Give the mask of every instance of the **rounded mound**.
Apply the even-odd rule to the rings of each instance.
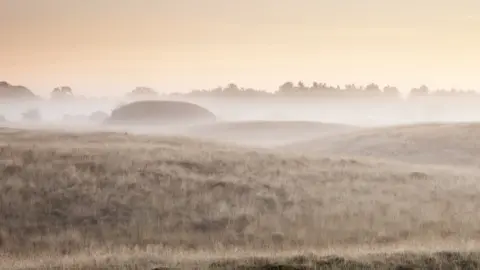
[[[337,136],[328,136],[305,142],[291,144],[286,148],[297,151],[321,153],[321,155],[366,156],[377,158],[397,160],[403,162],[425,164],[454,165],[480,165],[480,144],[478,140],[480,133],[480,124],[466,123],[455,123],[433,124],[419,124],[362,129]]]
[[[146,124],[173,124],[196,123],[212,122],[216,120],[215,115],[211,112],[204,108],[192,103],[179,101],[153,100],[146,101],[138,101],[127,104],[113,110],[110,117],[106,121],[107,123]]]
[[[108,119],[109,115],[106,113],[102,111],[95,111],[89,116],[89,120],[92,122],[102,122]]]

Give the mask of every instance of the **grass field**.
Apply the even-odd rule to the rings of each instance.
[[[480,123],[429,123],[427,124],[416,124],[357,129],[352,132],[347,132],[334,136],[324,137],[317,139],[292,143],[282,148],[305,152],[333,156],[339,155],[368,157],[401,161],[407,163],[430,165],[430,164],[480,167],[480,143],[478,139],[480,135]]]
[[[449,145],[452,152],[458,144],[456,155],[441,156],[436,147],[424,147],[422,151],[431,151],[432,162],[411,162],[391,156],[384,150],[381,155],[365,155],[360,152],[343,151],[332,142],[354,137],[358,148],[362,143],[361,132],[392,138],[387,131],[354,130],[348,135],[321,138],[331,146],[328,151],[316,141],[308,141],[310,151],[294,147],[278,149],[258,149],[185,137],[134,135],[109,132],[71,133],[42,130],[0,129],[0,269],[152,269],[159,267],[186,269],[475,269],[479,266],[480,212],[480,172],[464,138],[475,138],[462,126],[427,126],[408,127],[417,137],[416,143],[426,142],[439,146]],[[474,160],[457,167],[456,156]],[[423,133],[428,139],[419,140]],[[378,140],[385,145],[391,141]],[[397,127],[388,127],[390,133]]]

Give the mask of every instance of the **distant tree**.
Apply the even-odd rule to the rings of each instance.
[[[345,90],[352,92],[357,91],[362,89],[360,88],[356,88],[358,87],[354,84],[349,84],[345,85]]]
[[[423,97],[429,96],[431,94],[430,91],[426,85],[423,85],[418,88],[412,88],[409,93],[408,98]]]
[[[428,96],[430,91],[429,92],[429,88],[425,85],[422,85],[422,86],[418,88],[414,88],[410,90],[409,96],[413,96],[411,97],[418,96]]]
[[[384,95],[391,97],[399,97],[400,95],[400,93],[397,87],[388,85],[384,87],[383,91]]]
[[[305,84],[301,81],[300,80],[297,84],[297,91],[302,92],[302,93],[307,91],[309,88],[305,86]]]
[[[235,93],[240,92],[241,88],[240,90],[239,88],[236,84],[232,83],[229,83],[227,87],[223,89],[224,92],[231,93]]]
[[[289,93],[293,92],[293,91],[295,88],[293,83],[291,82],[287,82],[279,86],[279,88],[277,92],[280,93]]]
[[[342,94],[345,97],[358,97],[362,95],[362,87],[358,87],[354,84],[347,84],[344,86],[344,90]]]
[[[145,96],[146,97],[150,97],[157,96],[158,94],[154,89],[147,87],[136,87],[135,89],[131,91],[128,95],[132,97],[141,97]]]
[[[365,87],[364,91],[370,94],[377,94],[381,93],[380,87],[376,84],[375,83],[371,83],[369,84]]]
[[[429,89],[426,85],[422,85],[419,89],[421,93],[429,93]]]
[[[51,98],[54,99],[61,99],[73,97],[73,92],[70,86],[62,86],[60,87],[55,87],[51,93]]]

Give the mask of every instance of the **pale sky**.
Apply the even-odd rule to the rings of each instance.
[[[406,89],[424,83],[432,87],[453,88],[480,88],[480,0],[240,0],[10,0],[0,0],[0,79],[29,87],[38,94],[46,94],[57,85],[70,85],[78,94],[93,95],[121,95],[137,86],[150,86],[162,92],[187,91],[196,88],[211,88],[233,82],[241,86],[274,90],[285,81],[303,81],[309,85],[313,80],[342,85],[349,83],[365,84],[371,82],[396,85]]]

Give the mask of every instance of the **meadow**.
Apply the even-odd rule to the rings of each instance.
[[[0,269],[319,269],[476,269],[480,261],[478,253],[480,192],[476,134],[480,134],[480,124],[420,124],[365,127],[321,123],[260,121],[254,122],[209,124],[208,129],[216,132],[199,134],[201,127],[175,134],[137,134],[115,131],[68,131],[43,127],[30,128],[8,127],[0,129],[0,221]],[[287,129],[289,134],[282,143],[263,145],[256,135],[284,134]],[[318,138],[304,137],[316,133]]]

